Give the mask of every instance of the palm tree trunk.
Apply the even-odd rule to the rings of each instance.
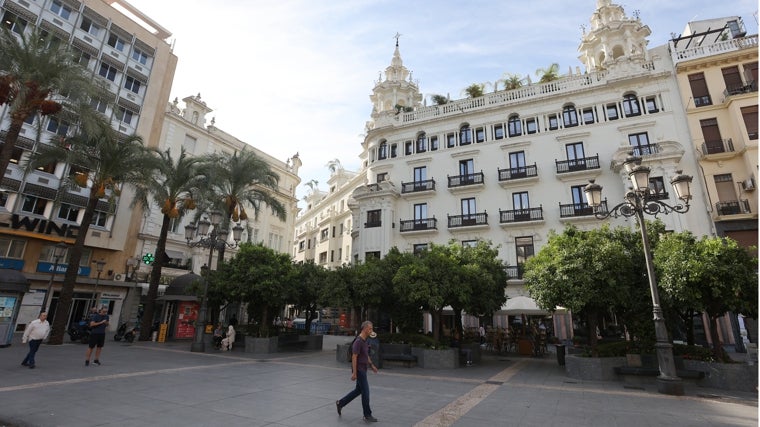
[[[56,345],[62,345],[68,321],[69,311],[71,308],[74,290],[85,241],[98,201],[96,193],[97,186],[94,184],[90,191],[90,195],[74,245],[71,249],[67,267],[62,286],[58,303],[53,321],[52,330],[48,343]]]
[[[140,326],[140,334],[139,341],[145,341],[150,340],[152,332],[152,326],[158,291],[164,261],[164,257],[166,246],[166,242],[171,219],[168,215],[163,214],[162,225],[156,248],[156,258],[151,273],[147,298]]]
[[[5,136],[4,142],[0,148],[0,177],[4,177],[8,167],[22,127],[24,121],[19,121],[12,118],[9,128]]]

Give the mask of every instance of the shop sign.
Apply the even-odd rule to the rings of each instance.
[[[68,238],[76,238],[79,230],[79,226],[70,224],[59,224],[43,218],[36,218],[12,214],[9,221],[0,221],[0,228],[9,228],[12,230],[16,230],[56,236]]]

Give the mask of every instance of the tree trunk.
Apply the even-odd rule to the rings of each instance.
[[[97,186],[93,185],[91,189],[89,198],[75,242],[69,253],[70,255],[53,321],[52,329],[48,344],[58,345],[63,344],[63,341],[68,321],[69,310],[71,309],[72,301],[85,240],[91,224],[98,201],[96,193]]]
[[[142,317],[140,327],[140,332],[139,341],[147,341],[151,339],[152,331],[152,326],[158,290],[164,262],[164,257],[167,237],[171,219],[168,215],[163,214],[162,225],[157,243],[155,258],[149,281],[149,286],[147,298]]]
[[[440,333],[441,327],[440,323],[441,315],[442,310],[433,310],[431,312],[432,316],[433,338],[435,342],[440,342]]]
[[[5,137],[4,143],[0,147],[0,177],[4,177],[8,167],[15,147],[18,139],[19,134],[23,124],[23,120],[19,121],[11,118],[11,122]]]
[[[713,353],[716,361],[723,361],[723,357],[722,344],[719,339],[717,323],[717,317],[709,316],[710,333],[712,341]]]
[[[593,357],[598,357],[598,348],[597,350],[598,342],[597,335],[598,315],[596,310],[589,310],[587,317],[588,328],[589,338],[589,344],[591,348],[591,353]]]

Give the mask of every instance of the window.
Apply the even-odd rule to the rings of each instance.
[[[606,105],[606,109],[607,117],[608,120],[616,120],[619,118],[618,113],[617,104],[613,103]]]
[[[3,15],[2,24],[7,28],[13,32],[22,35],[27,25],[27,21],[19,17],[8,11]]]
[[[336,237],[336,228],[334,225],[332,228],[332,233],[331,233],[333,238]]]
[[[381,227],[381,210],[377,210],[373,210],[367,211],[367,220],[365,224],[365,228]]]
[[[471,217],[474,219],[476,212],[477,214],[476,207],[476,202],[475,198],[462,198],[461,201],[461,214],[466,217]]]
[[[731,33],[731,37],[734,38],[742,37],[747,33],[743,30],[743,26],[736,20],[731,20],[726,23],[726,24],[729,29]]]
[[[74,222],[77,221],[79,212],[79,207],[67,204],[61,204],[58,214],[58,218],[61,219]]]
[[[744,85],[737,65],[731,67],[723,68],[722,71],[723,78],[725,83],[727,92],[730,94],[742,89]]]
[[[70,17],[72,10],[68,6],[63,4],[57,0],[53,0],[50,6],[50,10],[56,15],[66,20]]]
[[[134,48],[132,52],[132,59],[144,65],[148,64],[147,63],[148,55],[144,52],[138,48]]]
[[[456,146],[456,134],[454,133],[450,133],[448,134],[447,135],[447,148],[451,148]]]
[[[688,76],[695,107],[699,107],[713,104],[711,100],[705,79],[704,73],[699,73],[691,74]]]
[[[101,29],[101,27],[93,22],[91,19],[85,16],[83,18],[79,28],[93,36],[98,37]]]
[[[2,238],[4,239],[0,239],[0,257],[16,259],[23,259],[23,257],[25,246],[25,241],[21,240],[9,239]]]
[[[516,192],[512,194],[513,204],[513,209],[518,210],[529,209],[530,205],[529,206],[529,201],[528,192],[526,191],[524,192]]]
[[[422,167],[415,167],[413,171],[414,177],[414,182],[421,182],[426,180],[426,167],[424,166]]]
[[[549,130],[555,130],[559,128],[557,115],[556,114],[552,114],[547,117],[548,120]]]
[[[473,248],[477,246],[478,240],[463,240],[462,242],[462,246],[465,247],[469,247]]]
[[[100,70],[99,71],[99,75],[111,81],[115,81],[117,70],[116,68],[104,62],[101,62]]]
[[[428,244],[414,244],[413,247],[413,254],[417,255],[425,251],[427,251],[428,247]]]
[[[337,257],[338,261],[340,261],[342,257],[342,247],[341,249],[339,246],[338,251]]]
[[[473,159],[465,159],[467,160],[463,160],[459,161],[459,172],[460,176],[469,176],[473,174],[474,174],[474,163]]]
[[[428,216],[427,203],[422,203],[420,204],[415,204],[414,207],[414,220],[417,221],[421,220],[428,219]]]
[[[410,155],[414,153],[413,149],[413,145],[412,141],[406,141],[405,144],[405,155]]]
[[[417,136],[416,143],[416,151],[417,153],[421,153],[427,151],[427,143],[426,134],[423,132]]]
[[[504,126],[501,124],[496,124],[498,125],[494,125],[493,129],[494,139],[498,140],[504,138]]]
[[[651,97],[647,97],[645,100],[647,112],[650,113],[654,113],[659,111],[658,107],[657,106],[656,97],[652,96]]]
[[[122,122],[128,125],[132,125],[132,121],[135,114],[135,113],[128,109],[124,107],[119,107],[116,116],[117,119]]]
[[[124,49],[124,42],[121,38],[116,35],[112,33],[111,33],[107,42],[108,45],[114,48],[119,51],[123,51]]]
[[[390,149],[390,157],[392,158],[396,158],[397,156],[397,151],[398,145],[394,143],[395,144],[391,144]]]
[[[173,218],[170,220],[169,231],[172,233],[177,233],[179,232],[179,228],[182,222],[180,218]]]
[[[0,192],[0,207],[6,207],[6,206],[8,199],[8,194],[4,192]]]
[[[18,147],[14,147],[12,153],[10,161],[10,163],[17,164],[19,164],[20,161],[22,156],[23,156],[24,150]]]
[[[516,262],[518,266],[523,264],[530,258],[534,256],[534,245],[532,236],[526,236],[522,237],[515,237],[516,257]]]
[[[340,224],[339,225],[339,233],[341,236],[344,232],[344,224],[342,223]]]
[[[321,252],[319,255],[319,264],[325,264],[327,261],[327,252],[325,251],[326,252]]]
[[[585,159],[583,144],[579,142],[580,143],[572,143],[566,145],[566,150],[567,160],[572,161],[581,161]],[[571,167],[576,162],[570,162]]]
[[[591,124],[595,122],[594,112],[593,108],[587,108],[583,109],[583,120],[584,124]]]
[[[369,252],[365,252],[365,260],[371,259],[375,259],[379,260],[381,258],[381,254],[380,251],[371,251]]]
[[[61,119],[60,121],[55,117],[50,117],[48,123],[47,130],[58,135],[62,136],[66,136],[69,129],[69,124]]]
[[[465,124],[460,128],[459,137],[460,145],[468,145],[472,143],[472,132],[469,126],[470,125]]]
[[[530,118],[525,120],[526,132],[528,134],[532,134],[537,133],[538,130],[537,121],[535,118]]]
[[[431,136],[430,139],[430,151],[437,151],[439,147],[439,143],[438,138],[437,136]]]
[[[34,196],[28,195],[24,195],[24,200],[20,211],[30,213],[36,215],[44,215],[46,206],[48,201]]]
[[[376,182],[379,183],[383,182],[388,180],[388,173],[386,172],[382,173],[378,173],[376,176]]]
[[[663,177],[650,177],[649,182],[649,186],[651,195],[655,198],[667,198],[667,193]]]
[[[329,237],[329,229],[327,228],[325,228],[321,230],[320,235],[320,241],[323,241],[328,239]]]
[[[198,139],[194,137],[186,134],[183,142],[182,145],[186,152],[191,154],[195,152],[197,140]]]
[[[382,142],[381,142],[378,148],[378,160],[383,160],[387,158],[388,154],[388,147],[387,143],[384,141]]]
[[[91,225],[92,225],[100,227],[105,227],[108,216],[106,212],[100,211],[95,211],[92,220]]]
[[[725,148],[722,139],[717,120],[714,118],[709,119],[700,120],[700,124],[705,143],[704,144],[705,154],[725,153]]]
[[[509,154],[510,167],[514,175],[514,170],[521,170],[523,173],[526,166],[525,154],[522,150],[518,152],[514,152]]]
[[[478,128],[475,130],[476,142],[477,143],[481,143],[485,141],[485,129],[483,128]]]
[[[755,106],[745,107],[741,108],[741,112],[745,126],[747,130],[748,139],[753,140],[758,140],[758,108],[756,104]]]
[[[745,80],[748,84],[753,83],[753,90],[756,90],[757,86],[758,76],[758,62],[754,61],[756,62],[749,63],[743,64],[744,76]]]
[[[628,137],[631,147],[633,147],[633,152],[635,156],[641,156],[655,154],[654,147],[649,144],[648,135],[645,131],[642,133],[630,134]]]
[[[509,137],[519,136],[522,135],[522,131],[521,122],[519,116],[515,115],[511,115],[508,120],[508,133]],[[527,132],[530,133],[532,132]]]
[[[335,252],[336,251],[332,250],[330,252],[330,262],[334,262],[335,258]]]
[[[298,247],[298,251],[301,252],[305,250],[305,246],[306,242],[302,240],[299,243]]]
[[[38,166],[37,165],[36,170],[47,173],[52,174],[54,174],[57,164],[58,163],[54,161],[45,165]]]
[[[567,127],[571,127],[578,126],[578,116],[577,111],[573,105],[568,105],[563,108],[563,126],[567,128]]]
[[[93,109],[103,114],[105,114],[108,105],[106,101],[95,99],[91,99],[90,103]]]
[[[626,117],[637,116],[641,115],[641,111],[638,99],[636,97],[634,94],[628,94],[623,96],[623,111]]]
[[[36,114],[29,114],[24,121],[24,123],[31,125],[33,125],[37,116]]]
[[[140,88],[142,84],[140,81],[130,76],[127,76],[125,80],[124,88],[129,90],[136,94],[139,94]]]
[[[586,185],[571,186],[572,203],[574,204],[575,209],[582,209],[587,206],[586,201],[584,190]]]

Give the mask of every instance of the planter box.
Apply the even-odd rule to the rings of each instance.
[[[429,369],[451,369],[459,367],[459,350],[455,348],[436,350],[416,347],[412,347],[412,354],[417,356],[417,365],[422,368]]]
[[[245,344],[245,353],[262,354],[266,354],[277,353],[278,341],[278,336],[261,338],[245,336],[244,338]]]
[[[323,346],[323,335],[300,335],[298,340],[306,342],[304,349],[308,351],[321,351]]]
[[[738,363],[727,364],[688,360],[683,360],[684,368],[697,371],[704,372],[704,378],[696,380],[697,386],[728,390],[751,392],[756,392],[758,384],[758,366]]]
[[[614,372],[614,367],[619,366],[624,366],[626,363],[626,357],[608,357],[604,358],[584,357],[573,355],[566,355],[565,360],[565,371],[567,376],[574,379],[600,381],[607,381],[618,380],[618,375]]]
[[[351,347],[351,343],[346,343],[344,344],[337,344],[336,353],[336,361],[343,363],[350,363],[350,359],[348,355],[349,348]]]

